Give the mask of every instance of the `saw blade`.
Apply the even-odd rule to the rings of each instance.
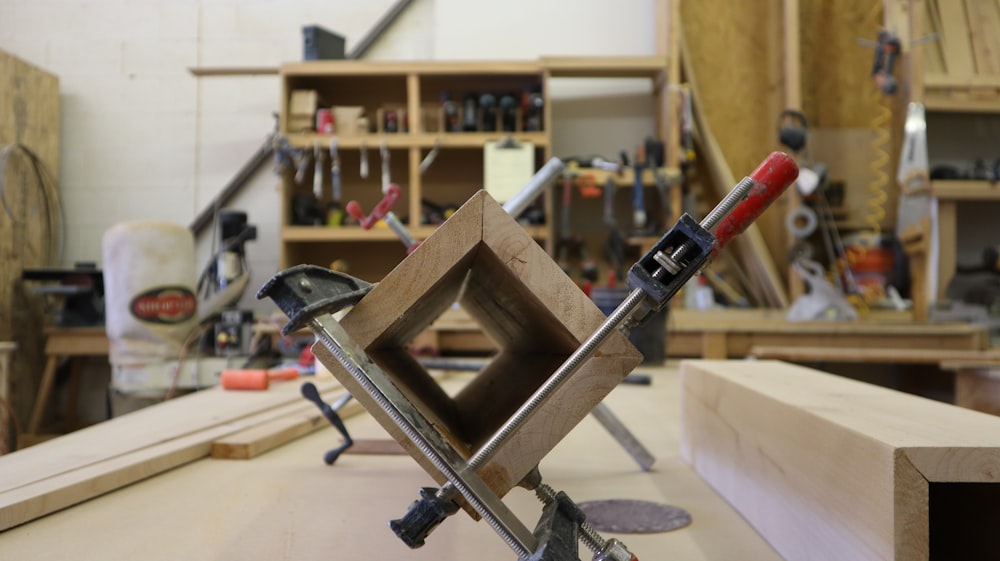
[[[901,235],[910,226],[917,223],[930,214],[930,189],[925,110],[923,103],[911,102],[908,106],[907,115],[904,127],[904,138],[897,178],[900,189],[896,226],[897,237]]]

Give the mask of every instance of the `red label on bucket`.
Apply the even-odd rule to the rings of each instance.
[[[140,320],[160,324],[177,324],[185,322],[192,318],[196,312],[197,304],[194,293],[186,287],[180,286],[170,286],[150,289],[136,296],[130,303],[130,310],[133,316]]]

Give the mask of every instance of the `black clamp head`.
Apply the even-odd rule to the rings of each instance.
[[[312,318],[324,313],[331,314],[358,303],[375,285],[346,274],[313,265],[299,265],[280,272],[273,277],[258,291],[257,299],[268,297],[291,319],[280,331],[286,335],[307,325]]]

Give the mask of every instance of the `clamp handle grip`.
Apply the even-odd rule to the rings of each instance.
[[[782,152],[772,152],[748,177],[754,182],[744,201],[737,205],[718,225],[714,233],[717,243],[717,251],[721,249],[737,236],[746,230],[785,190],[798,176],[798,165],[792,157]]]
[[[401,195],[400,188],[394,182],[388,185],[384,197],[379,202],[368,216],[365,215],[360,205],[357,201],[353,200],[347,204],[346,209],[348,214],[359,221],[362,228],[366,230],[370,229],[380,220],[384,219],[391,211],[392,206],[397,202]]]

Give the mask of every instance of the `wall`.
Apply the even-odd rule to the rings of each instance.
[[[101,261],[101,236],[111,225],[131,219],[160,219],[188,225],[256,150],[275,125],[271,114],[278,110],[279,84],[276,76],[194,78],[188,67],[276,65],[301,58],[301,25],[316,23],[346,36],[348,50],[395,1],[301,0],[0,0],[0,47],[59,76],[61,83],[62,184],[67,232],[62,262]],[[511,0],[503,4],[454,0],[415,0],[366,55],[371,59],[532,59],[542,55],[646,55],[655,53],[654,0],[589,0],[585,9],[573,0],[538,2]],[[554,152],[559,155],[602,152],[610,155],[652,132],[652,107],[646,95],[650,85],[561,80],[552,85],[557,101],[552,110],[561,127],[555,136]],[[242,305],[269,312],[270,304],[256,301],[252,293],[277,270],[279,225],[276,176],[265,168],[229,206],[247,211],[260,236],[248,246],[252,279]],[[104,388],[96,378],[84,391],[83,420],[96,421],[104,417]],[[199,270],[208,260],[213,239],[205,235],[198,245]]]
[[[348,1],[122,0],[0,0],[0,47],[58,75],[62,81],[63,182],[67,233],[63,262],[100,261],[101,236],[110,225],[132,219],[160,219],[186,224],[211,201],[271,131],[280,87],[275,76],[194,78],[187,67],[274,65],[301,58],[301,24],[317,23],[347,36],[348,50],[392,4],[393,0]],[[372,59],[519,59],[550,55],[641,55],[654,53],[654,0],[623,2],[592,0],[584,11],[578,2],[563,0],[542,3],[514,0],[501,4],[455,0],[415,0],[367,55]],[[644,83],[629,84],[614,111],[604,117],[592,116],[594,103],[608,99],[608,88],[621,89],[621,84],[558,83],[552,88],[565,105],[553,105],[565,133],[554,138],[557,155],[600,152],[610,153],[652,132],[652,106],[642,94],[650,88]],[[276,270],[278,259],[278,223],[275,176],[266,170],[229,206],[247,210],[260,235],[248,248],[256,288]],[[199,267],[209,259],[211,236],[199,242]],[[266,310],[248,295],[244,303]]]

